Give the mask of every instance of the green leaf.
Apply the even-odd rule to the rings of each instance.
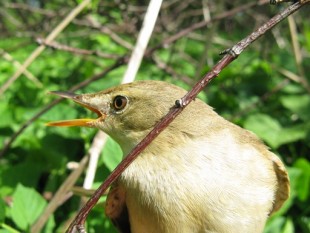
[[[122,159],[123,154],[121,149],[119,145],[112,139],[109,137],[108,137],[107,141],[102,153],[103,154],[102,159],[103,157],[103,161],[109,170],[111,171],[119,164]]]
[[[257,114],[253,115],[250,115],[246,120],[244,124],[245,128],[252,131],[265,141],[272,147],[274,148],[278,147],[278,141],[277,139],[278,135],[282,128],[279,122],[276,120],[267,115],[261,114]]]
[[[269,220],[264,230],[264,233],[282,233],[282,232],[281,228],[282,230],[284,223],[285,225],[285,218],[281,216],[280,217],[271,219],[272,220]]]
[[[282,232],[285,233],[292,233],[296,232],[294,230],[294,225],[291,219],[289,218],[287,218]]]
[[[5,203],[1,197],[0,199],[0,223],[3,223],[5,218],[6,211],[5,207]]]
[[[299,117],[305,121],[309,121],[308,120],[310,117],[310,96],[307,94],[303,95],[294,95],[284,96],[280,99],[283,106],[290,110],[291,111]]]
[[[41,165],[33,162],[24,162],[8,168],[4,168],[1,172],[0,185],[0,193],[3,195],[12,195],[17,183],[21,183],[24,185],[31,186],[35,186],[37,183],[43,168],[44,168],[42,164]]]
[[[309,196],[310,182],[310,164],[306,159],[302,158],[300,158],[295,162],[294,167],[300,169],[301,174],[300,175],[298,180],[297,181],[298,183],[296,187],[297,191],[297,195],[298,197],[301,201],[305,201],[307,200]]]
[[[244,127],[247,129],[252,131],[265,141],[268,144],[275,149],[284,144],[285,144],[306,138],[308,129],[310,128],[308,123],[301,124],[292,126],[292,127],[283,128],[277,120],[267,115],[263,114],[255,114],[250,116],[245,120]]]
[[[277,147],[279,147],[281,145],[305,139],[307,136],[307,131],[308,133],[310,124],[308,123],[304,123],[306,124],[301,124],[292,126],[290,127],[284,128],[278,132],[277,137]]]
[[[1,225],[0,223],[0,227],[4,229],[0,229],[0,233],[20,233],[20,232],[10,226],[6,224],[2,223]]]
[[[302,216],[300,219],[300,223],[302,224],[300,224],[302,229],[302,232],[310,232],[310,217],[306,216]]]
[[[25,230],[29,229],[29,228],[36,220],[42,212],[45,206],[46,206],[46,202],[40,194],[39,194],[33,189],[22,186],[24,185],[19,184],[18,185],[13,195],[13,204],[11,210],[11,212],[12,218],[14,222],[20,229]]]

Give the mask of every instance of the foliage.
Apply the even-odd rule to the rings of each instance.
[[[298,26],[295,32],[286,20],[256,42],[214,80],[199,97],[215,108],[218,113],[230,120],[257,134],[287,165],[291,181],[291,197],[284,207],[269,220],[264,232],[310,232],[310,154],[310,75],[310,20],[305,20],[309,5],[296,13],[291,21]],[[47,92],[54,90],[67,90],[103,71],[116,62],[116,57],[129,56],[131,51],[126,44],[133,45],[140,29],[148,1],[131,1],[130,5],[125,1],[94,1],[56,38],[60,44],[95,52],[91,55],[79,54],[67,51],[62,47],[49,47],[27,68],[31,75],[23,74],[2,94],[0,104],[0,142],[3,146],[20,128],[26,122],[49,105],[56,98]],[[68,101],[62,101],[26,126],[0,160],[0,232],[28,232],[50,200],[69,174],[68,163],[72,161],[78,161],[87,153],[95,133],[95,129],[77,128],[48,128],[44,124],[49,121],[84,117],[91,113]],[[218,53],[240,40],[283,8],[283,5],[275,6],[264,4],[251,7],[225,17],[180,38],[167,46],[161,46],[151,55],[146,56],[136,79],[152,79],[168,81],[188,89],[220,59]],[[37,47],[35,38],[44,37],[76,6],[76,1],[29,1],[22,3],[8,0],[1,8],[0,13],[0,53],[2,57],[0,64],[0,87],[19,69],[17,62],[22,64]],[[207,6],[200,1],[166,1],[163,6],[149,47],[164,44],[163,40],[192,25],[203,20],[207,13],[203,10],[210,9],[211,19],[219,14],[244,5],[247,1],[223,1],[209,2]],[[66,201],[51,215],[42,232],[63,232],[71,218],[75,215],[80,203],[80,197],[75,195]],[[119,162],[122,155],[117,144],[109,139],[99,161],[94,187],[98,186]],[[126,66],[122,64],[87,86],[82,86],[77,92],[94,92],[119,84]],[[114,232],[111,223],[105,218],[103,209],[104,197],[87,219],[87,232]],[[75,185],[82,186],[84,177],[80,177]],[[298,44],[300,48],[293,47],[293,42]],[[97,55],[104,52],[104,57]],[[296,57],[300,57],[300,63]]]

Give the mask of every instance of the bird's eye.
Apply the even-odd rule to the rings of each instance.
[[[126,97],[124,96],[116,96],[113,101],[113,106],[115,110],[121,110],[125,108],[127,104],[128,101]]]

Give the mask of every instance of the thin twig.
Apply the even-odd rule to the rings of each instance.
[[[0,158],[3,157],[6,152],[10,147],[17,137],[32,123],[61,101],[62,99],[63,98],[58,98],[46,106],[40,111],[27,121],[21,125],[19,129],[10,137],[8,141],[5,142],[3,148],[0,152]],[[69,91],[73,92],[81,88],[86,86],[92,82],[102,78],[110,72],[115,69],[119,67],[127,62],[127,58],[125,57],[121,57],[112,65],[107,68],[103,71],[97,74],[96,74],[90,78],[85,80],[82,82],[72,87]]]
[[[290,16],[289,15],[288,20],[290,31],[292,42],[294,54],[296,65],[299,75],[300,82],[305,89],[306,89],[309,94],[310,92],[310,86],[307,79],[305,77],[305,72],[302,65],[302,55],[300,46],[298,41],[297,34],[297,29],[295,21],[293,17],[294,16]]]
[[[147,53],[152,53],[152,50],[156,50],[160,48],[168,45],[185,36],[195,30],[205,27],[210,24],[225,18],[230,17],[236,14],[244,11],[254,6],[259,5],[267,4],[268,0],[264,0],[256,2],[255,1],[245,4],[241,6],[219,14],[213,17],[211,21],[206,21],[204,20],[200,22],[196,23],[169,37],[165,39],[160,43],[155,46],[149,50],[148,51]]]
[[[151,1],[148,7],[142,27],[141,31],[140,32],[134,49],[131,55],[131,57],[129,61],[128,67],[123,78],[123,82],[125,83],[132,82],[134,79],[139,68],[146,48],[154,28],[159,11],[161,6],[162,0],[151,0]]]
[[[104,53],[97,50],[91,50],[76,48],[53,41],[54,42],[48,42],[42,38],[37,38],[37,40],[36,40],[39,45],[43,45],[49,47],[53,49],[60,50],[76,54],[83,55],[94,55],[98,57],[109,59],[115,59],[119,58],[119,55],[111,54]]]
[[[4,95],[3,94],[15,80],[17,80],[20,76],[31,63],[42,53],[45,48],[45,45],[41,45],[35,49],[22,65],[15,73],[12,77],[7,80],[0,88],[0,96]],[[49,43],[55,39],[58,35],[85,7],[90,3],[90,0],[83,0],[78,6],[74,8],[64,20],[47,36],[46,41],[47,42]]]
[[[154,54],[152,57],[152,59],[157,66],[158,67],[162,70],[163,70],[167,73],[172,77],[176,79],[181,80],[185,83],[191,85],[193,85],[193,79],[183,74],[178,74],[174,69],[164,62],[160,60],[160,57]]]
[[[32,226],[31,229],[31,233],[36,233],[41,232],[42,229],[46,222],[50,216],[62,203],[63,197],[67,197],[70,192],[70,191],[84,170],[89,159],[88,155],[85,155],[79,163],[79,164],[78,168],[71,172],[71,173],[62,184],[55,194],[52,199],[44,210],[43,212],[37,220]]]
[[[87,21],[75,20],[72,22],[78,25],[91,27],[91,28],[99,30],[101,33],[109,35],[110,38],[115,42],[125,48],[129,50],[132,50],[134,46],[113,32],[113,30],[106,26],[102,26],[94,19],[90,17],[88,17]]]
[[[4,5],[5,8],[15,9],[19,9],[27,11],[34,13],[36,13],[44,15],[50,17],[52,17],[56,15],[56,13],[50,10],[34,7],[29,4],[17,3],[9,3]]]
[[[107,189],[119,176],[144,149],[170,124],[193,99],[195,99],[198,94],[213,78],[217,77],[220,72],[241,54],[242,51],[261,36],[289,15],[296,11],[305,4],[300,3],[298,2],[288,7],[282,12],[275,16],[247,37],[239,42],[210,70],[184,97],[179,100],[177,100],[175,105],[161,121],[157,123],[153,129],[122,161],[101,185],[94,194],[82,208],[66,232],[68,233],[72,233],[77,229],[84,229],[84,225],[86,218],[93,207],[102,195]]]
[[[2,49],[0,47],[0,55],[2,55],[2,57],[13,64],[16,68],[20,68],[21,66],[21,64],[16,60],[8,53]],[[25,69],[23,73],[26,77],[27,78],[35,84],[38,88],[42,88],[43,86],[43,85],[29,70]]]

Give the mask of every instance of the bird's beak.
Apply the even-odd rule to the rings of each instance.
[[[98,115],[98,119],[86,119],[88,118],[82,119],[63,120],[61,121],[49,122],[45,125],[50,126],[59,126],[66,127],[77,126],[81,126],[94,127],[94,123],[99,119],[103,119],[107,116],[104,113],[100,112],[96,106],[91,102],[93,101],[86,101],[86,98],[82,98],[86,96],[87,95],[79,95],[72,93],[68,92],[54,91],[49,93],[54,94],[60,96],[64,98],[72,99],[75,102],[89,109],[94,112]]]

